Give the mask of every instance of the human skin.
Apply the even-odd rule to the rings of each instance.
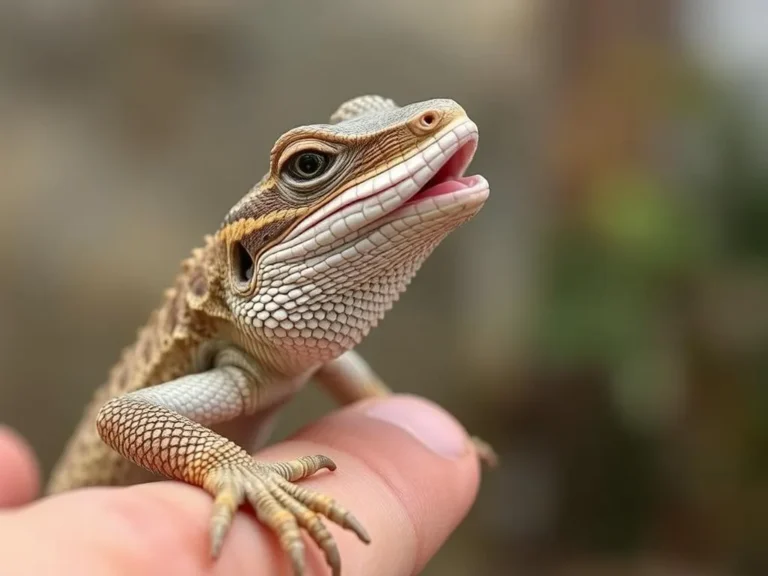
[[[0,428],[0,541],[3,550],[0,573],[22,576],[43,574],[114,575],[168,575],[211,574],[276,576],[290,573],[288,561],[272,534],[246,508],[237,516],[217,562],[209,558],[207,527],[212,498],[199,488],[176,482],[159,482],[123,488],[91,488],[35,500],[41,483],[34,455],[23,439],[7,428]],[[327,521],[340,549],[344,574],[366,574],[372,576],[402,576],[418,574],[468,512],[476,496],[479,482],[479,465],[466,431],[448,413],[426,400],[406,395],[364,401],[337,411],[307,427],[288,440],[260,451],[256,456],[268,460],[285,460],[308,454],[326,454],[338,464],[336,472],[322,472],[301,483],[334,497],[357,516],[371,535],[372,543],[366,547],[352,534]],[[330,574],[320,550],[305,537],[308,573],[314,575]]]

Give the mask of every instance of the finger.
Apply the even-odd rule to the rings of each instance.
[[[311,454],[326,454],[338,464],[336,472],[323,471],[300,483],[333,497],[358,518],[372,537],[371,545],[363,545],[355,535],[329,522],[327,527],[338,543],[344,574],[403,576],[418,572],[467,513],[478,488],[479,466],[470,442],[462,428],[446,413],[425,401],[407,397],[395,397],[352,405],[301,431],[295,438],[264,451],[258,456],[277,462]],[[217,561],[209,559],[208,525],[212,507],[210,496],[196,488],[178,483],[163,482],[122,489],[89,489],[41,501],[21,512],[16,512],[11,523],[0,517],[0,540],[9,544],[6,567],[16,574],[46,573],[62,563],[78,562],[82,574],[289,574],[290,563],[272,533],[248,514],[238,513]],[[322,551],[306,537],[308,574],[329,574]]]
[[[39,489],[39,473],[34,455],[28,444],[17,434],[5,426],[0,426],[0,508],[5,508],[21,505],[32,500],[36,495]]]

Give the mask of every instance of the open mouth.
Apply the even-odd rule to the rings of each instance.
[[[473,185],[477,180],[478,176],[463,176],[472,160],[477,148],[477,138],[471,138],[459,148],[425,185],[403,204],[406,205],[414,203],[429,197],[433,197],[457,192]]]

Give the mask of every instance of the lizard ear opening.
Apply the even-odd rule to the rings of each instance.
[[[254,260],[240,241],[234,243],[232,251],[232,263],[234,276],[239,283],[244,284],[248,284],[252,280],[254,272]]]

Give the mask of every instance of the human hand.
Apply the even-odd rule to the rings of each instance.
[[[209,557],[208,522],[213,500],[201,489],[178,482],[160,482],[123,488],[89,488],[31,502],[38,490],[39,478],[34,456],[22,439],[7,429],[0,429],[0,538],[4,551],[0,564],[0,573],[22,576],[47,574],[110,575],[242,574],[271,576],[290,573],[290,562],[271,533],[257,521],[247,506],[237,515],[217,562]],[[339,467],[334,473],[321,473],[300,482],[336,498],[360,520],[373,540],[368,547],[331,522],[325,523],[339,545],[344,575],[403,576],[418,573],[469,511],[479,486],[479,464],[464,429],[445,411],[424,400],[406,395],[361,402],[335,412],[304,429],[287,441],[259,451],[258,456],[266,460],[286,460],[307,454],[321,453],[330,456]],[[306,537],[308,574],[330,574],[321,551]]]

